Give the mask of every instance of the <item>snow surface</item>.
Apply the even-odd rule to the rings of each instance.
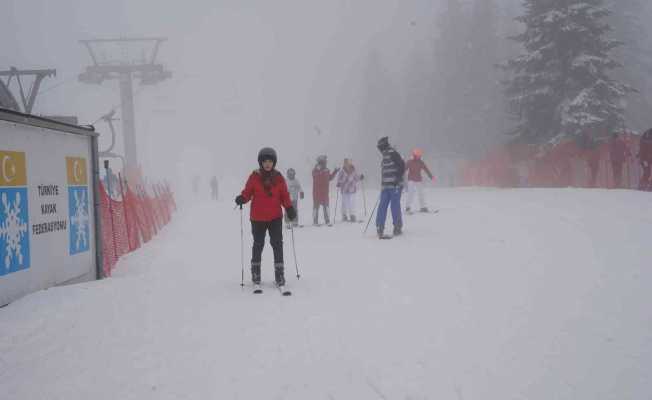
[[[440,214],[406,216],[405,236],[386,242],[361,233],[364,223],[296,229],[295,235],[302,280],[296,281],[289,233],[285,237],[287,279],[295,296],[282,298],[274,289],[257,296],[240,287],[240,214],[228,203],[198,203],[179,212],[171,225],[143,249],[122,259],[112,279],[41,291],[0,309],[0,398],[4,400],[209,399],[649,399],[652,392],[652,281],[650,233],[652,228],[652,198],[649,193],[596,190],[541,190],[437,189],[429,192],[431,206],[441,209]],[[265,247],[263,277],[269,285],[273,275],[270,248]],[[251,238],[245,225],[245,248],[248,255]],[[308,200],[301,207],[303,219],[310,213]]]

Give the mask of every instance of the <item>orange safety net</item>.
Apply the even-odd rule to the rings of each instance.
[[[468,160],[459,172],[462,184],[468,186],[513,187],[570,187],[638,189],[642,173],[642,168],[636,156],[639,151],[639,136],[629,133],[622,133],[618,138],[624,145],[624,155],[620,157],[621,149],[617,148],[613,139],[587,148],[582,148],[573,140],[566,140],[554,145],[539,146],[518,144],[506,146],[492,151],[480,160]]]
[[[148,242],[166,225],[171,221],[172,212],[177,209],[172,192],[166,184],[164,191],[163,186],[157,185],[153,187],[154,197],[142,190],[140,194],[136,194],[129,188],[125,190],[121,187],[122,200],[112,199],[101,182],[100,184],[101,226],[101,236],[103,248],[103,270],[105,278],[110,275],[120,257],[137,249],[144,243]]]

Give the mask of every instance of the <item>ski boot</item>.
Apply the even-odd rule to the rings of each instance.
[[[254,288],[254,293],[257,294],[261,294],[262,292],[261,281],[261,265],[258,261],[258,263],[253,263],[252,261],[251,268],[252,277],[252,281]]]
[[[348,222],[349,220],[347,216],[345,215],[343,215],[342,220],[344,222]]]
[[[420,210],[421,213],[428,213],[429,211],[430,210],[426,207],[422,207]]]
[[[379,239],[381,239],[385,238],[384,232],[384,228],[382,227],[377,227],[377,235]]]
[[[356,217],[355,215],[351,215],[350,218],[350,222],[354,222],[352,223],[358,222],[356,221]]]
[[[393,233],[394,236],[398,236],[402,235],[402,227],[398,226],[394,226]]]
[[[277,287],[282,288],[285,286],[284,269],[284,264],[282,263],[276,263],[275,266],[275,283]]]

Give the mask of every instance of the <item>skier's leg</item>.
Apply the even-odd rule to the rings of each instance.
[[[299,215],[298,200],[296,200],[292,202],[294,208],[296,212],[296,217],[294,221],[292,222],[293,226],[298,226],[299,224]]]
[[[427,205],[425,199],[424,188],[424,184],[423,182],[420,182],[416,183],[416,188],[419,200],[420,206],[421,211],[427,211]]]
[[[407,190],[408,194],[407,198],[406,211],[411,211],[415,193],[415,182],[409,181],[408,179],[407,186]]]
[[[381,235],[384,231],[385,224],[387,215],[387,209],[390,203],[391,197],[391,189],[382,189],[380,196],[380,200],[378,206],[376,217],[376,225],[378,234]]]
[[[282,219],[278,217],[278,219],[271,221],[269,225],[270,243],[272,247],[274,255],[275,281],[277,285],[281,286],[285,284],[284,273],[283,243],[282,230]]]
[[[330,223],[329,206],[328,204],[323,204],[323,209],[325,222],[328,226]]]
[[[402,233],[402,227],[403,227],[401,206],[400,202],[402,190],[400,187],[390,191],[391,201],[391,209],[395,235]]]
[[[352,193],[348,195],[348,212],[350,219],[352,222],[356,222],[357,217],[356,216],[356,208],[355,193]]]
[[[264,222],[251,221],[252,227],[253,244],[252,247],[251,270],[252,276],[252,282],[259,285],[261,278],[261,258],[264,245],[265,235],[267,228],[267,224]]]
[[[319,209],[320,206],[319,203],[315,202],[313,204],[313,223],[314,225],[318,225]]]
[[[345,222],[346,221],[348,220],[348,216],[350,213],[349,205],[349,201],[351,194],[347,193],[343,193],[342,196],[342,218]]]

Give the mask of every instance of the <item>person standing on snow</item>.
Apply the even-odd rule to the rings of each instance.
[[[269,232],[270,240],[274,255],[275,283],[281,289],[285,284],[284,271],[282,221],[283,215],[281,207],[285,208],[287,217],[291,220],[296,219],[296,211],[292,204],[285,179],[275,168],[277,161],[277,154],[273,148],[263,148],[258,155],[259,169],[252,172],[247,181],[244,190],[235,199],[236,204],[241,206],[251,200],[250,216],[253,238],[251,267],[252,281],[256,286],[261,284],[261,256],[265,241],[266,232]]]
[[[317,158],[317,163],[312,171],[313,183],[313,224],[318,226],[319,209],[321,205],[323,209],[325,224],[330,225],[329,208],[329,185],[339,171],[338,167],[331,173],[327,166],[327,156],[322,155]]]
[[[218,181],[216,177],[217,176],[213,176],[210,181],[211,195],[212,200],[218,200]]]
[[[381,168],[381,191],[378,208],[376,222],[377,232],[379,239],[384,237],[384,230],[387,214],[387,209],[391,204],[391,210],[394,228],[393,235],[401,235],[403,225],[400,202],[403,186],[403,176],[405,172],[405,162],[398,152],[390,146],[388,137],[383,137],[378,141],[377,146],[382,155]]]
[[[415,192],[418,196],[420,207],[420,212],[427,212],[429,211],[425,201],[424,191],[422,177],[422,171],[425,171],[430,180],[434,182],[435,179],[431,172],[422,159],[423,152],[419,149],[414,149],[412,153],[412,157],[406,164],[408,181],[407,182],[407,190],[408,194],[406,210],[407,214],[411,212],[411,208],[414,200]]]
[[[296,173],[293,168],[289,168],[286,173],[287,177],[288,190],[293,207],[297,212],[297,216],[292,222],[288,219],[286,214],[286,222],[288,229],[292,226],[296,227],[299,226],[298,205],[298,201],[304,198],[304,193],[301,185],[298,179],[296,179]]]
[[[341,191],[342,197],[342,217],[343,221],[356,222],[355,207],[355,197],[357,190],[358,183],[364,179],[364,175],[358,174],[350,159],[346,158],[344,161],[343,167],[338,175],[337,184],[337,188]]]

